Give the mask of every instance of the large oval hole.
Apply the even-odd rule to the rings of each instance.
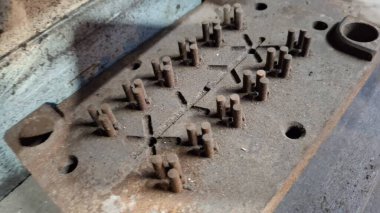
[[[351,23],[344,26],[343,31],[344,35],[348,38],[354,41],[361,42],[370,42],[375,40],[378,38],[379,34],[376,28],[368,24],[364,23],[356,22],[358,23]]]
[[[43,116],[35,116],[33,117],[28,119],[24,124],[19,134],[19,141],[22,146],[32,147],[44,143],[50,137],[54,130],[54,122],[51,118]]]

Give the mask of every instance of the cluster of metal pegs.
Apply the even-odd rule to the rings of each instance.
[[[111,137],[115,137],[117,134],[118,126],[118,122],[116,118],[111,109],[110,105],[104,103],[100,105],[100,110],[94,105],[89,105],[87,109],[91,117],[96,125],[102,128],[102,129],[106,134],[107,136]]]
[[[189,145],[193,147],[194,147],[198,154],[201,154],[208,158],[212,158],[217,148],[216,142],[214,141],[211,126],[212,125],[208,122],[202,122],[201,125],[201,130],[200,134],[198,133],[196,125],[194,123],[190,123],[186,125],[186,129],[188,138]]]
[[[226,97],[222,95],[218,95],[216,98],[217,115],[218,117],[221,121],[225,121],[225,117],[232,116],[232,126],[235,128],[242,128],[244,120],[243,115],[242,107],[240,103],[240,96],[237,94],[233,94],[231,95],[230,96],[230,105],[228,108],[227,104]]]
[[[202,28],[203,40],[206,44],[211,45],[216,47],[220,47],[222,43],[223,39],[222,32],[222,26],[220,25],[220,21],[217,19],[211,22],[207,21],[203,21],[202,24]]]
[[[277,73],[279,77],[285,78],[288,77],[291,70],[292,55],[289,52],[289,48],[286,46],[281,46],[279,52],[279,56],[277,61],[275,60],[276,56],[276,49],[272,47],[268,48],[267,51],[266,60],[264,68],[267,72],[273,72]]]
[[[234,3],[232,7],[229,4],[225,4],[223,7],[223,12],[222,10],[223,16],[222,15],[223,24],[224,26],[233,28],[237,30],[241,30],[243,27],[243,11],[242,7],[240,3]]]
[[[299,55],[303,57],[307,57],[309,55],[311,40],[311,38],[310,34],[307,33],[307,30],[301,29],[299,32],[298,40],[296,43],[295,38],[295,29],[292,28],[288,30],[286,45],[288,47],[289,51],[295,54]]]
[[[127,80],[122,86],[126,96],[127,101],[131,103],[136,103],[138,109],[144,111],[148,108],[149,101],[147,100],[147,96],[145,88],[142,80],[140,79],[135,79],[133,82],[133,86],[129,80]]]
[[[150,161],[151,162],[157,177],[158,178],[163,180],[168,179],[169,181],[169,189],[173,192],[178,193],[182,191],[183,189],[183,184],[186,182],[183,173],[181,165],[178,158],[177,154],[174,153],[170,153],[165,156],[159,155],[155,155],[151,156]]]
[[[169,56],[164,56],[162,59],[162,65],[158,59],[153,59],[151,62],[155,78],[159,83],[160,85],[165,86],[171,88],[175,87],[176,82],[175,80],[175,76],[171,59]]]
[[[186,40],[184,39],[181,39],[178,43],[180,58],[184,64],[190,64],[193,66],[199,66],[200,62],[200,57],[199,50],[196,38],[194,37],[192,37]]]
[[[252,71],[250,70],[244,70],[243,73],[243,81],[242,92],[245,93],[257,92],[257,95],[256,100],[261,101],[266,101],[269,93],[269,80],[266,76],[266,74],[265,70],[257,70],[256,73],[256,83],[253,83]]]

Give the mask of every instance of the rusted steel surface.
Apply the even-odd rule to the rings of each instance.
[[[323,141],[330,133],[375,66],[378,58],[374,58],[370,61],[356,58],[330,45],[326,38],[334,25],[343,19],[344,15],[327,1],[317,7],[313,5],[299,7],[299,1],[282,2],[277,4],[268,4],[243,1],[239,4],[219,5],[207,1],[177,26],[144,45],[137,52],[124,58],[87,86],[57,106],[45,105],[8,131],[6,138],[10,146],[57,205],[65,212],[117,211],[122,212],[173,211],[194,212],[244,212],[273,211],[295,181]],[[315,21],[326,23],[327,28],[315,27]],[[41,119],[49,120],[41,125]]]

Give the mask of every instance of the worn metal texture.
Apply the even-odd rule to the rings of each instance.
[[[238,30],[227,27],[222,28],[223,41],[219,47],[206,45],[202,40],[202,21],[213,21],[221,15],[221,6],[207,1],[175,28],[167,31],[139,48],[137,52],[124,58],[84,88],[57,106],[53,107],[45,105],[8,131],[6,138],[9,145],[57,205],[65,212],[117,211],[121,212],[132,211],[140,212],[176,210],[186,212],[246,212],[273,211],[281,201],[322,143],[329,135],[374,68],[378,58],[374,58],[371,62],[359,59],[337,50],[326,41],[327,33],[333,25],[341,21],[344,15],[331,3],[301,5],[297,0],[272,4],[241,1],[244,16],[242,28]],[[249,94],[241,92],[243,71],[248,70],[253,74],[265,66],[267,47],[278,48],[286,44],[288,28],[295,28],[297,37],[299,28],[309,31],[305,38],[312,38],[310,50],[305,58],[294,52],[289,77],[280,78],[268,73],[269,83],[269,94],[265,102],[254,100],[255,93]],[[152,154],[166,155],[173,152],[178,153],[185,182],[183,192],[176,194],[158,187],[162,182],[154,177],[154,171],[149,159]],[[210,159],[197,155],[197,147],[188,146],[186,126],[189,122],[194,122],[199,130],[203,121],[211,122],[212,134],[217,149]],[[89,105],[93,103],[99,110],[102,102],[110,105],[117,120],[118,131],[116,137],[108,137],[100,133],[87,111]],[[229,123],[231,115],[222,122],[216,115],[216,95],[229,96],[235,93],[239,94],[243,115],[239,121],[243,123],[242,128],[234,128],[240,107],[234,107],[234,124]],[[141,111],[125,100],[122,84],[139,78],[143,80],[147,96],[147,110]],[[163,87],[154,78],[151,60],[170,55],[175,75],[175,82],[165,85],[173,88]],[[192,37],[198,38],[200,60],[197,67],[180,61],[177,40],[187,38],[192,42]],[[42,136],[33,141],[27,140],[38,132]],[[324,22],[327,27],[317,27],[315,21]],[[106,130],[113,129],[112,124],[103,122]],[[113,131],[107,131],[108,135],[114,135]],[[195,50],[190,57],[197,55]],[[258,82],[265,84],[268,80]],[[137,94],[136,99],[142,103]]]
[[[380,104],[380,67],[377,67],[367,82],[341,120],[331,136],[321,147],[315,157],[305,171],[279,206],[276,212],[378,212],[380,188],[379,183],[380,143],[379,143],[380,133],[378,129],[379,125],[380,117],[378,105]]]
[[[18,122],[45,102],[58,103],[71,95],[92,78],[103,71],[121,57],[135,48],[161,30],[168,26],[201,3],[201,0],[188,0],[164,1],[160,0],[146,1],[123,0],[117,1],[101,1],[95,0],[68,14],[60,21],[51,26],[46,30],[29,39],[17,48],[8,51],[0,56],[0,133],[2,137],[7,129]],[[2,139],[0,145],[0,198],[5,195],[24,179],[27,173]],[[7,32],[1,36],[12,36]],[[35,4],[43,4],[43,2],[35,2]]]

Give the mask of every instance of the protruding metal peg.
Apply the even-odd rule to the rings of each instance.
[[[179,159],[177,155],[178,154],[172,153],[170,153],[166,155],[166,158],[170,168],[174,168],[175,169],[179,172],[180,178],[181,178],[184,183],[185,181],[185,180],[182,169],[181,165],[179,161]]]
[[[212,135],[212,131],[210,122],[204,121],[206,122],[202,122],[201,125],[201,130],[202,134],[208,134]]]
[[[238,8],[236,9],[235,10],[234,17],[235,27],[237,30],[241,30],[243,27],[243,10],[242,8]]]
[[[240,96],[237,94],[234,94],[230,95],[230,110],[232,114],[233,111],[233,106],[237,104],[240,104]]]
[[[164,80],[165,82],[164,81],[165,86],[171,88],[175,87],[175,77],[173,69],[171,65],[167,65],[163,66],[163,74]]]
[[[281,70],[283,60],[285,55],[288,54],[289,49],[288,48],[287,46],[281,46],[280,48],[279,55],[278,66]]]
[[[264,77],[260,79],[260,87],[258,89],[258,93],[259,93],[257,97],[257,100],[260,101],[266,101],[267,99],[268,93],[269,79],[265,77]]]
[[[190,50],[192,58],[192,65],[195,66],[199,66],[200,62],[199,52],[198,47],[196,44],[191,44],[189,48],[190,48]]]
[[[193,146],[197,146],[198,145],[198,141],[196,127],[194,123],[190,123],[186,125],[186,129],[188,138],[189,144]]]
[[[187,60],[187,54],[186,45],[186,41],[183,39],[182,39],[178,41],[178,44],[180,56],[182,60]]]
[[[292,28],[288,30],[286,45],[289,49],[290,50],[294,48],[295,36],[295,29]]]
[[[222,43],[222,29],[221,25],[217,24],[219,25],[214,26],[213,29],[214,34],[215,44],[216,47],[220,47]]]
[[[95,122],[98,126],[99,124],[98,118],[100,113],[99,112],[95,105],[91,104],[92,105],[89,105],[87,109],[90,116],[94,122]]]
[[[230,25],[231,23],[231,6],[229,4],[225,4],[223,7],[223,24],[226,25]]]
[[[160,69],[160,64],[159,60],[155,58],[154,60],[153,58],[151,62],[153,70],[155,77],[156,80],[160,80],[162,77],[162,73]]]
[[[251,92],[252,88],[252,74],[251,70],[244,70],[243,73],[243,86],[242,91],[243,93],[247,93]]]
[[[243,124],[243,121],[242,108],[240,104],[235,104],[233,107],[233,114],[232,112],[233,118],[233,127],[238,128],[242,128]]]
[[[133,82],[134,86],[137,88],[141,88],[143,91],[145,99],[146,97],[147,99],[147,94],[142,80],[140,79],[135,79]]]
[[[264,77],[266,77],[266,72],[263,70],[260,70],[256,71],[256,88],[259,88],[260,86],[260,79]]]
[[[265,70],[270,71],[274,68],[274,64],[276,51],[275,48],[271,47],[267,49],[267,54],[266,59]]]
[[[155,171],[156,176],[161,179],[165,179],[166,177],[166,172],[164,167],[163,160],[161,155],[154,155],[152,156],[151,156],[150,160],[152,164]]]
[[[109,118],[108,115],[104,114],[100,114],[102,115],[99,115],[99,121],[101,125],[103,128],[103,129],[109,137],[115,137],[117,134],[117,132]]]
[[[304,38],[307,32],[307,30],[303,29],[301,29],[299,33],[298,41],[297,44],[297,48],[300,49],[302,48],[304,40]]]
[[[207,21],[203,21],[202,23],[202,27],[203,41],[205,42],[209,42],[210,38],[210,23]]]
[[[171,191],[175,193],[179,193],[182,192],[183,188],[182,182],[180,177],[180,173],[175,169],[170,169],[167,174],[168,178],[169,178],[169,182]]]
[[[306,34],[303,41],[302,49],[301,54],[303,57],[307,57],[309,54],[311,42],[311,36],[308,34]]]
[[[291,69],[291,67],[292,55],[288,54],[287,53],[284,57],[282,65],[280,74],[279,76],[283,78],[287,78],[289,76]]]
[[[132,91],[132,87],[130,86],[132,86],[129,80],[125,82],[126,83],[122,85],[124,92],[126,96],[128,102],[132,102],[135,101],[134,96]]]
[[[204,153],[206,157],[211,158],[212,158],[215,152],[215,143],[213,138],[211,134],[205,134],[202,136],[202,140],[204,144]]]
[[[145,111],[147,108],[148,107],[146,102],[143,90],[140,88],[133,88],[133,91],[132,89],[134,96],[135,100],[136,99],[138,107],[140,110]]]
[[[225,96],[221,95],[219,95],[216,97],[216,101],[217,113],[219,119],[223,120],[223,119],[226,115],[226,100]]]
[[[115,128],[117,129],[118,123],[116,118],[112,110],[110,105],[106,103],[102,103],[104,104],[101,104],[100,108],[101,108],[102,113],[106,114],[109,118],[109,119],[114,127]]]

